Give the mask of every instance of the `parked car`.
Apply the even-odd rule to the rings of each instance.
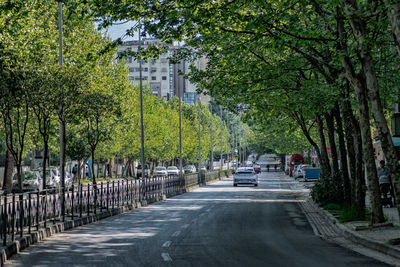
[[[307,164],[303,164],[301,165],[297,165],[297,166],[294,170],[293,177],[296,179],[305,177],[304,176],[304,168],[309,167],[310,167],[312,166]]]
[[[37,171],[23,171],[21,175],[22,181],[22,190],[25,191],[43,190],[43,184],[41,176],[39,172]],[[18,176],[16,173],[13,177],[12,183],[13,185],[13,189],[11,189],[15,192],[19,190],[18,185]]]
[[[261,173],[261,166],[257,164],[253,164],[252,166],[257,174],[260,173]]]
[[[190,173],[196,173],[197,171],[195,166],[193,165],[186,165],[183,169],[185,174]]]
[[[258,176],[256,172],[253,167],[239,167],[234,174],[233,180],[233,184],[235,187],[239,184],[251,184],[255,186],[255,187],[258,186]]]
[[[154,171],[154,175],[161,176],[166,176],[168,173],[166,167],[161,166],[157,166]]]
[[[145,177],[150,177],[150,172],[149,165],[146,164],[144,167],[144,171]],[[137,175],[138,179],[140,177],[142,177],[142,165],[139,164],[137,168]]]
[[[168,176],[169,175],[179,175],[179,171],[180,173],[179,169],[175,166],[169,166],[167,169]]]

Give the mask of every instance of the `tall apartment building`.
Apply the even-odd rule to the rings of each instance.
[[[169,99],[172,91],[173,91],[173,65],[169,63],[168,57],[170,56],[169,52],[160,55],[159,59],[146,61],[142,60],[142,80],[143,86],[149,86],[153,94],[161,98]],[[140,64],[139,60],[135,60],[131,57],[127,57],[127,62],[129,70],[129,78],[133,84],[138,85],[140,81]],[[128,50],[137,51],[139,46],[139,41],[128,41],[120,45],[118,49],[118,53]],[[154,39],[145,39],[141,41],[141,46],[145,48],[153,44],[158,44],[160,40]]]
[[[168,100],[174,96],[178,96],[178,90],[180,95],[185,103],[192,104],[196,102],[198,97],[196,85],[192,83],[181,75],[178,73],[188,73],[191,62],[181,60],[179,64],[170,64],[168,58],[168,57],[172,56],[177,47],[171,45],[169,51],[163,54],[156,60],[142,61],[142,80],[143,86],[149,86],[153,95],[167,99]],[[134,85],[138,85],[140,81],[140,64],[139,60],[134,60],[130,57],[128,57],[127,62],[129,69],[129,78]],[[120,53],[127,50],[137,51],[139,45],[139,41],[128,41],[119,46],[118,51]],[[144,49],[150,45],[161,43],[158,39],[149,38],[141,40],[141,45]],[[206,64],[200,60],[192,63],[199,69]],[[208,102],[209,99],[204,97],[200,97],[201,102]]]

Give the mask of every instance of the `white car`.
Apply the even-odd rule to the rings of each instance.
[[[179,171],[180,173],[179,169],[175,166],[169,166],[167,169],[168,176],[169,175],[179,175]]]
[[[159,176],[164,176],[168,175],[168,173],[166,167],[161,166],[157,166],[154,171],[154,175]]]
[[[253,167],[241,167],[237,169],[233,177],[233,185],[236,186],[239,184],[250,184],[256,186],[254,187],[258,186],[258,176]]]
[[[23,171],[21,175],[22,181],[22,190],[24,191],[43,190],[43,182],[40,173],[37,171]],[[15,192],[19,191],[18,190],[18,177],[16,173],[13,177],[12,184],[13,185],[12,190]]]

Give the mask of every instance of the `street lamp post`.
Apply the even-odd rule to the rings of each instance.
[[[210,163],[210,170],[213,170],[213,120],[212,116],[213,117],[212,105],[210,102],[210,113],[211,117],[210,122],[211,140],[211,146]]]
[[[201,178],[200,180],[201,176],[201,125],[200,120],[201,108],[200,95],[198,95],[198,141],[199,145],[198,150],[198,181],[200,186]]]
[[[65,129],[64,106],[64,89],[61,85],[61,97],[59,115],[59,119],[60,123],[59,127],[60,135],[60,164],[61,184],[62,188],[61,201],[61,208],[62,220],[65,221],[65,147],[66,149],[65,140]],[[61,0],[58,4],[59,39],[59,66],[63,66],[63,35],[62,33],[63,29],[62,8],[62,4]]]
[[[220,127],[221,143],[220,158],[220,170],[224,169],[223,168],[223,131],[222,133],[223,129],[222,124],[223,124],[222,111],[222,106],[220,106],[220,116],[221,120]]]
[[[139,57],[139,69],[140,69],[139,73],[139,77],[140,81],[139,80],[140,88],[140,104],[141,124],[141,163],[142,173],[141,177],[143,182],[142,183],[141,189],[139,186],[139,190],[143,191],[139,194],[140,198],[144,197],[145,193],[145,180],[146,182],[145,175],[145,167],[144,146],[144,129],[143,108],[143,95],[142,74],[142,67],[141,46],[141,25],[139,25],[139,45],[138,47],[140,56]]]

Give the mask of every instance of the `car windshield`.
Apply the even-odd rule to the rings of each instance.
[[[167,168],[163,167],[156,167],[157,172],[158,171],[164,170]]]
[[[236,172],[236,174],[250,174],[254,172],[254,169],[252,168],[238,168]]]
[[[36,180],[37,178],[36,173],[34,172],[23,172],[22,175],[22,181],[31,180]],[[18,178],[17,174],[15,174],[13,178],[13,180],[17,180]]]
[[[174,166],[170,166],[169,168],[168,166],[168,170],[177,170],[178,168]]]

